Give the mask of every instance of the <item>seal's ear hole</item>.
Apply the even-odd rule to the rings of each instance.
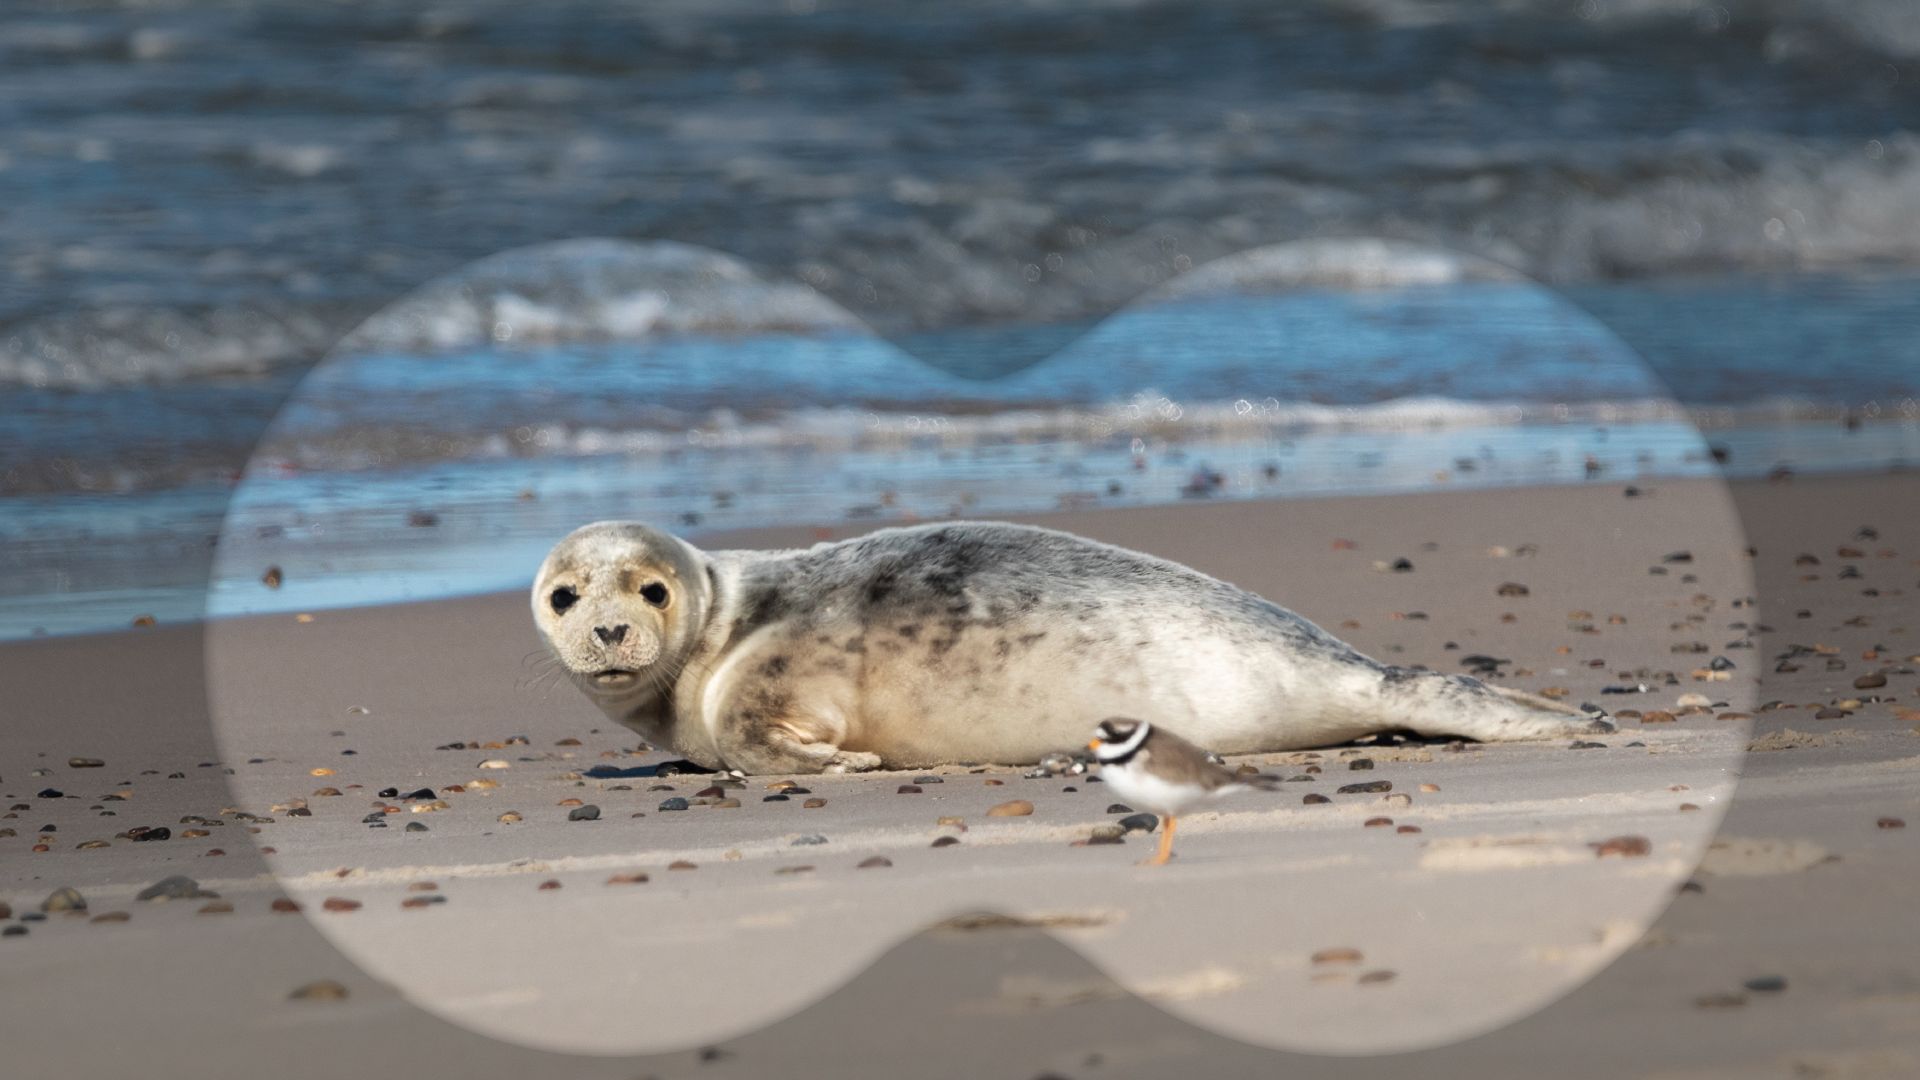
[[[657,582],[650,582],[641,588],[640,595],[649,604],[656,607],[665,607],[669,599],[669,591],[664,584]]]
[[[563,614],[578,601],[579,596],[572,588],[566,587],[554,589],[549,597],[550,605],[556,614]]]

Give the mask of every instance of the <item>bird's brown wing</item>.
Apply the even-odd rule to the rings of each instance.
[[[1142,750],[1151,756],[1152,768],[1171,783],[1198,785],[1209,792],[1243,780],[1232,771],[1209,760],[1204,750],[1194,744],[1156,724],[1142,746]]]

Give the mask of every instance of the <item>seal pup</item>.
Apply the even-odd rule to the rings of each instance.
[[[610,718],[703,767],[759,774],[925,767],[960,762],[1031,764],[1057,748],[1080,745],[1096,719],[1115,714],[1148,716],[1221,753],[1265,752],[1335,744],[1391,729],[1485,741],[1560,737],[1613,729],[1610,723],[1552,701],[1462,677],[1377,663],[1300,616],[1245,590],[1167,560],[1049,529],[1004,523],[954,522],[885,529],[854,539],[783,551],[706,551],[640,522],[602,522],[582,527],[555,545],[538,570],[530,599],[537,628],[570,677]]]
[[[1121,798],[1137,808],[1153,811],[1163,819],[1158,852],[1141,865],[1164,865],[1170,860],[1177,817],[1188,809],[1233,794],[1256,789],[1274,790],[1279,778],[1263,774],[1242,777],[1211,759],[1206,751],[1171,732],[1144,721],[1115,717],[1100,722],[1087,746],[1100,766],[1100,778]]]

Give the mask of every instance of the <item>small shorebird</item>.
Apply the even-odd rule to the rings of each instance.
[[[1255,789],[1271,790],[1279,779],[1263,774],[1241,777],[1209,757],[1206,751],[1175,734],[1144,721],[1115,717],[1101,721],[1087,746],[1101,766],[1100,776],[1128,805],[1158,813],[1164,820],[1157,854],[1143,865],[1163,865],[1170,860],[1177,815],[1193,807],[1233,793]]]

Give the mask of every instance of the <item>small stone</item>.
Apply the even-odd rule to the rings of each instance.
[[[894,864],[886,856],[875,855],[862,860],[856,867],[862,869],[875,868],[888,868]]]
[[[1363,824],[1363,827],[1371,828],[1392,826],[1394,823],[1392,819],[1388,817],[1375,817],[1367,819]]]
[[[301,904],[291,899],[282,897],[274,899],[270,905],[270,909],[277,913],[292,913],[301,911]]]
[[[816,797],[807,799],[803,804],[803,808],[810,809],[821,808],[827,806],[827,801],[823,798]],[[737,805],[737,800],[733,800]]]
[[[203,898],[217,897],[217,894],[202,889],[194,879],[183,875],[175,875],[163,879],[138,893],[136,899],[142,901]]]
[[[1311,955],[1311,963],[1317,965],[1340,964],[1357,964],[1363,961],[1363,955],[1360,950],[1350,947],[1332,947],[1317,951]]]
[[[993,806],[987,810],[987,817],[1014,817],[1029,816],[1034,813],[1034,807],[1031,802],[1024,800],[1013,800]]]
[[[1332,800],[1328,797],[1324,795],[1316,793],[1310,793],[1302,797],[1302,803],[1305,805],[1312,805],[1329,804]]]
[[[646,883],[650,880],[649,875],[643,872],[628,872],[611,875],[606,884],[637,884]],[[559,882],[552,882],[541,886],[543,888],[552,887],[559,888]]]
[[[320,980],[296,988],[289,996],[290,1000],[303,1001],[344,1001],[349,995],[347,988],[333,980]]]
[[[1753,977],[1741,983],[1745,990],[1757,993],[1777,993],[1782,992],[1788,987],[1785,977],[1775,975]]]
[[[1337,790],[1336,794],[1358,794],[1381,793],[1390,791],[1392,787],[1392,781],[1379,780],[1370,782],[1354,783],[1340,786]]]
[[[688,871],[697,869],[697,864],[687,860],[676,860],[668,865],[667,869],[671,871]]]
[[[417,881],[410,883],[407,887],[407,891],[416,893],[423,892],[434,892],[438,890],[437,882],[429,881]]]
[[[576,807],[569,811],[568,821],[594,821],[599,819],[601,812],[597,805],[589,804]],[[685,806],[685,801],[680,799],[683,810]]]
[[[959,838],[948,835],[937,838],[929,845],[934,848],[953,846],[960,843]]]
[[[789,846],[816,846],[828,843],[828,838],[819,834],[805,834],[794,838]]]
[[[911,784],[907,784],[898,786],[896,794],[919,794],[923,792],[922,787]]]
[[[802,864],[782,867],[775,869],[775,875],[791,875],[812,872],[815,868],[811,865]]]
[[[662,801],[657,808],[661,812],[678,811],[684,811],[688,809],[690,804],[686,798],[675,796]]]
[[[1853,680],[1852,686],[1856,689],[1873,689],[1887,686],[1887,679],[1885,674],[1876,672],[1862,675]]]
[[[541,883],[537,886],[537,890],[542,891],[556,890],[562,888],[562,882],[550,879]]]
[[[205,904],[197,910],[197,914],[203,915],[232,913],[234,909],[231,902],[223,900],[214,900]]]
[[[1357,983],[1365,985],[1386,983],[1396,978],[1398,973],[1385,969],[1366,972],[1358,977]]]
[[[763,802],[771,803],[772,802],[783,802],[790,801],[790,796],[783,793],[778,793],[765,796],[763,796]]]
[[[63,887],[51,893],[41,904],[41,912],[87,911],[87,900],[76,890],[70,887]]]
[[[1097,843],[1120,842],[1128,830],[1117,823],[1103,823],[1093,827],[1090,834],[1090,839]]]
[[[1610,856],[1631,857],[1645,856],[1651,853],[1651,843],[1645,836],[1626,835],[1611,838],[1591,845],[1596,851],[1596,856],[1602,858]]]
[[[446,902],[446,896],[438,894],[405,897],[400,904],[403,909],[423,909],[430,906]]]
[[[1146,833],[1153,833],[1159,825],[1159,819],[1156,815],[1148,813],[1137,813],[1121,819],[1117,824],[1126,832],[1138,831]]]
[[[68,766],[75,769],[90,768],[101,768],[105,763],[102,759],[81,757],[70,757],[68,761]]]
[[[478,764],[478,768],[485,769],[506,769],[511,767],[510,763],[503,759],[496,758],[484,760]]]
[[[1896,817],[1882,817],[1876,820],[1876,827],[1884,830],[1897,829],[1905,828],[1905,823],[1903,819]]]
[[[1526,585],[1513,582],[1508,582],[1500,585],[1496,591],[1498,596],[1505,597],[1525,597],[1530,595],[1530,589]]]
[[[507,811],[498,816],[497,821],[501,823],[509,824],[521,822],[524,818],[521,814],[515,811]]]
[[[1645,713],[1640,717],[1640,723],[1644,724],[1667,723],[1673,723],[1677,720],[1673,713],[1662,710],[1653,710]]]
[[[944,782],[942,777],[930,775],[919,776],[914,778],[913,782],[917,784],[940,784]]]
[[[1360,771],[1373,770],[1375,763],[1371,758],[1360,757],[1351,760],[1348,764],[1349,771]]]
[[[323,909],[330,912],[343,913],[358,910],[363,906],[361,901],[338,897],[328,897],[322,904]]]
[[[429,827],[422,822],[414,821],[407,824],[404,831],[409,832],[423,833],[429,831]]]
[[[1116,803],[1109,805],[1106,809],[1106,813],[1111,814],[1129,814],[1133,812],[1132,808],[1124,804]]]
[[[96,923],[115,923],[126,922],[130,920],[130,913],[124,912],[109,912],[94,916],[89,922]]]

